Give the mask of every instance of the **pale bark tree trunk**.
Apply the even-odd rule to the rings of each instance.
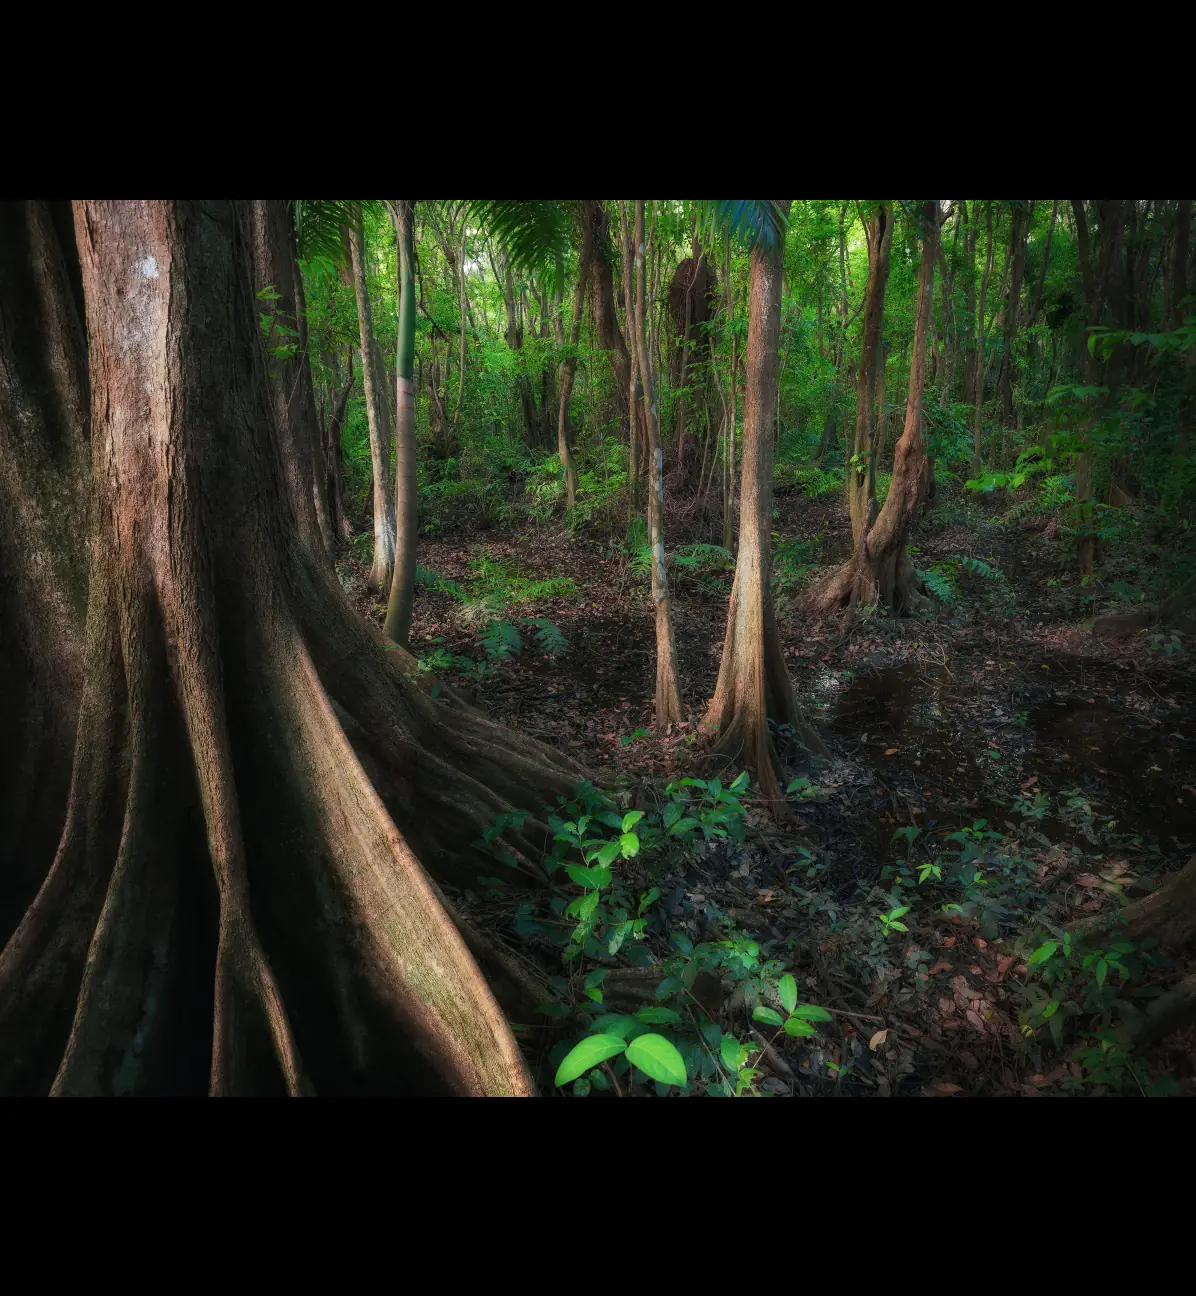
[[[575,379],[577,360],[576,350],[579,344],[592,254],[592,238],[587,224],[584,231],[569,339],[569,352],[561,364],[557,438],[558,453],[565,482],[567,508],[572,509],[575,503],[577,475],[570,444],[569,431],[570,405]],[[557,310],[557,326],[562,328]]]
[[[0,482],[0,585],[22,591],[18,626],[0,625],[6,664],[49,648],[36,671],[22,668],[0,698],[7,739],[26,739],[13,764],[54,757],[32,799],[0,801],[0,849],[38,846],[24,873],[0,870],[0,913],[18,918],[0,953],[0,1093],[529,1093],[532,1085],[509,1028],[461,937],[484,944],[453,923],[418,856],[442,874],[488,866],[468,844],[502,809],[571,791],[578,774],[552,753],[473,714],[434,703],[408,678],[414,663],[351,611],[327,563],[295,540],[253,298],[250,213],[241,204],[154,202],[75,205],[90,350],[91,472],[69,466],[87,434],[69,311],[55,256],[11,242],[7,209],[0,233],[0,444],[50,468],[36,478]],[[13,308],[31,295],[50,311],[15,347],[51,370],[14,366]],[[86,531],[44,526],[43,498],[68,507],[81,494],[90,498]],[[12,300],[11,253],[33,285]],[[73,757],[52,717],[73,710]],[[513,844],[526,865],[544,826]],[[86,540],[88,564],[56,565],[64,557]],[[60,423],[37,422],[39,394]],[[77,607],[86,569],[84,630]]]
[[[768,721],[791,728],[797,742],[809,752],[825,752],[824,745],[800,714],[786,667],[773,607],[770,583],[773,454],[772,428],[776,391],[781,305],[782,244],[770,249],[757,248],[752,253],[748,343],[745,370],[745,409],[739,545],[718,682],[702,724],[711,737],[714,752],[733,768],[748,767],[763,797],[777,816],[785,813],[780,758],[769,734]],[[786,215],[790,203],[779,203]]]
[[[385,597],[389,593],[394,567],[395,510],[390,479],[390,404],[385,392],[384,367],[380,370],[367,285],[363,221],[360,212],[349,230],[352,269],[358,316],[362,373],[370,437],[373,491],[374,545],[370,584]]]
[[[639,470],[642,415],[641,386],[638,362],[638,349],[633,345],[629,357],[614,315],[613,293],[608,287],[611,278],[609,266],[603,267],[604,248],[601,239],[594,237],[594,284],[595,310],[601,348],[612,352],[612,360],[617,380],[623,383],[628,394],[629,462],[629,519],[638,516]],[[629,333],[634,330],[632,232],[625,202],[621,208],[621,234],[623,266],[624,310]],[[605,228],[605,215],[599,211],[599,228]]]
[[[661,730],[684,719],[676,661],[676,650],[665,561],[663,514],[663,455],[660,437],[656,384],[649,354],[645,314],[645,299],[647,295],[643,200],[635,200],[635,261],[636,283],[635,310],[635,338],[647,415],[649,467],[647,511],[648,535],[651,552],[651,592],[656,618],[657,665],[655,704],[655,723]]]
[[[407,646],[413,609],[418,535],[417,466],[414,393],[415,303],[413,224],[414,200],[395,200],[392,209],[396,233],[399,268],[399,310],[396,361],[396,456],[394,564],[384,631],[393,642]]]

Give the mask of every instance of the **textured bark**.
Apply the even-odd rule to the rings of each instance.
[[[635,339],[647,415],[649,466],[647,514],[649,544],[651,549],[651,595],[655,607],[657,659],[655,719],[661,730],[684,719],[677,670],[675,641],[666,571],[663,526],[663,454],[660,436],[656,386],[649,355],[645,318],[646,279],[643,199],[635,202],[635,266],[636,272]]]
[[[5,610],[0,619],[0,947],[8,938],[42,882],[58,836],[70,787],[70,765],[83,678],[83,625],[86,613],[88,562],[89,398],[81,297],[73,289],[71,267],[78,274],[71,216],[45,202],[0,202],[0,605]]]
[[[389,399],[387,395],[384,366],[379,363],[379,352],[374,333],[366,275],[364,229],[359,212],[357,219],[349,231],[353,279],[357,305],[362,373],[371,445],[373,496],[374,546],[370,578],[371,585],[384,596],[390,592],[394,566],[395,509],[390,480],[391,429]]]
[[[928,334],[933,295],[940,215],[936,199],[921,205],[921,222],[924,234],[904,431],[895,448],[893,474],[885,504],[864,538],[856,557],[843,565],[812,595],[812,607],[824,613],[845,605],[850,616],[859,608],[876,605],[893,615],[912,614],[924,601],[925,591],[905,549],[906,534],[932,487],[932,466],[926,456],[921,428]]]
[[[744,441],[739,546],[717,685],[702,724],[712,738],[714,754],[725,760],[730,768],[748,767],[764,800],[778,816],[786,811],[779,778],[782,762],[769,733],[768,720],[791,728],[797,742],[808,752],[825,752],[823,744],[800,714],[786,668],[773,608],[769,574],[772,503],[773,448],[772,427],[776,396],[783,253],[783,245],[767,250],[757,248],[752,254],[748,341],[745,371]],[[788,214],[788,202],[779,203]]]
[[[470,837],[511,804],[570,790],[577,775],[545,748],[427,698],[405,675],[406,653],[386,653],[379,634],[349,609],[326,562],[298,543],[284,493],[282,454],[256,323],[247,212],[226,203],[88,203],[75,206],[91,349],[92,489],[83,663],[66,805],[53,814],[62,771],[47,780],[46,821],[59,829],[48,872],[0,956],[0,1093],[529,1093],[531,1083],[505,1021],[417,857],[419,852],[445,876],[470,867]],[[25,643],[53,634],[55,610],[75,585],[52,565],[56,536],[36,550],[51,604],[21,603]],[[17,709],[47,705],[58,682],[24,672]],[[21,581],[7,512],[0,537],[5,585]],[[0,905],[11,911],[27,880],[0,873]],[[17,507],[36,523],[36,492],[23,483]],[[55,449],[55,427],[28,427],[43,451]],[[532,853],[530,833],[512,843],[520,859]],[[60,381],[73,371],[66,353],[56,358]]]

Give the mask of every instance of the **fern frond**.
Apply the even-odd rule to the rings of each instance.
[[[715,233],[731,237],[751,248],[758,246],[770,248],[783,241],[789,222],[775,200],[695,200],[699,224],[708,240]]]

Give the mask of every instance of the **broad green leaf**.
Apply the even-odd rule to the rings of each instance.
[[[682,1086],[688,1081],[684,1061],[675,1046],[662,1036],[655,1034],[646,1034],[638,1037],[627,1045],[627,1057],[629,1062],[657,1082]]]
[[[557,1086],[566,1085],[593,1067],[621,1053],[628,1047],[623,1039],[613,1034],[602,1034],[585,1038],[567,1054],[557,1070],[554,1082]]]
[[[720,1054],[725,1065],[732,1071],[738,1071],[740,1063],[740,1046],[736,1036],[729,1034],[724,1034],[720,1042]]]
[[[759,1021],[768,1025],[780,1027],[783,1023],[783,1018],[775,1009],[761,1005],[755,1008],[752,1015],[754,1020]]]
[[[792,1011],[795,1016],[808,1021],[832,1021],[832,1016],[826,1009],[815,1005],[804,1004],[796,1006]]]
[[[639,838],[635,833],[629,832],[625,832],[620,839],[620,846],[622,853],[625,858],[629,858],[634,856],[638,853],[639,847]]]
[[[791,973],[785,973],[778,981],[778,992],[781,1003],[787,1013],[793,1014],[797,999],[797,991],[795,979]]]
[[[636,1034],[643,1033],[643,1025],[631,1016],[623,1014],[604,1014],[596,1019],[592,1029],[597,1033],[616,1036],[625,1040],[634,1038]]]
[[[749,775],[747,771],[743,771],[734,781],[729,788],[730,792],[737,795],[742,793],[747,789],[749,782]]]
[[[644,816],[644,812],[636,810],[628,812],[622,819],[621,827],[622,833],[628,833]]]
[[[674,1024],[681,1022],[681,1015],[673,1009],[659,1006],[648,1006],[635,1012],[635,1017],[640,1021],[651,1024]]]
[[[596,857],[600,865],[609,867],[621,852],[619,841],[611,841],[602,846],[597,853]]]
[[[815,1028],[808,1022],[796,1016],[791,1016],[785,1022],[784,1029],[786,1034],[793,1037],[809,1037],[815,1034]]]

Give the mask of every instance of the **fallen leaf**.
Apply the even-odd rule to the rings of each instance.
[[[884,756],[889,756],[895,754],[900,750],[897,748],[889,748],[884,751]]]
[[[931,966],[928,970],[930,975],[934,975],[942,971],[948,971],[952,969],[952,964],[946,960],[942,960]]]
[[[943,947],[948,948],[952,948],[956,943],[958,937],[951,936],[944,939],[942,942]]]
[[[888,1029],[882,1029],[874,1034],[869,1041],[869,1049],[875,1051],[883,1045],[887,1038],[888,1034]]]
[[[958,1085],[948,1082],[935,1082],[937,1083],[925,1085],[922,1092],[927,1096],[951,1096],[962,1091],[962,1087]]]
[[[966,1017],[969,1023],[976,1029],[982,1032],[984,1029],[984,1024],[979,1014],[969,1008],[966,1013]]]

